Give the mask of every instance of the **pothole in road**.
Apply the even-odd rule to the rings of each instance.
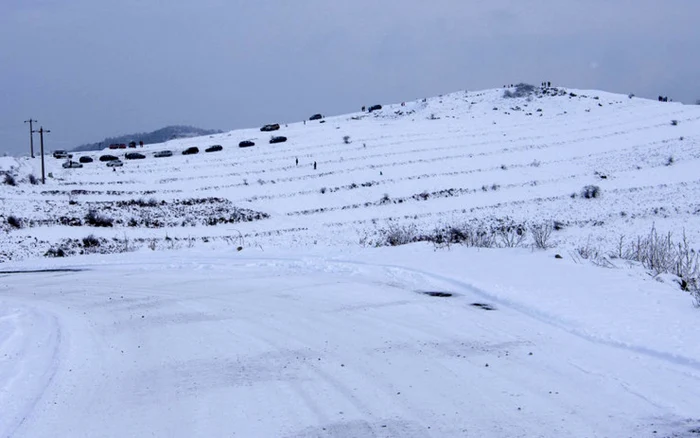
[[[421,293],[432,297],[438,297],[443,298],[452,297],[454,293],[439,291],[421,291]]]
[[[471,303],[471,306],[477,307],[488,311],[496,310],[497,309],[493,306],[489,304],[481,303]]]

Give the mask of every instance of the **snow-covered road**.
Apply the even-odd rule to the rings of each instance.
[[[697,312],[675,287],[630,276],[627,270],[604,270],[527,254],[462,249],[437,253],[426,246],[414,245],[402,249],[367,250],[335,257],[261,253],[140,253],[42,262],[47,267],[71,267],[85,270],[0,275],[0,435],[33,437],[222,436],[261,437],[546,437],[689,436],[700,415],[700,348],[697,344]],[[431,297],[420,292],[452,292],[452,297]],[[28,269],[29,264],[16,264],[10,268]],[[473,303],[493,306],[489,311]]]

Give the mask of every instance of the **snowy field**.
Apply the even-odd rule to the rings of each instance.
[[[0,187],[0,436],[41,437],[151,436],[330,437],[700,437],[700,312],[671,275],[652,276],[638,264],[610,257],[621,245],[648,234],[651,227],[679,238],[684,232],[695,249],[700,241],[700,108],[600,92],[559,88],[538,91],[528,98],[504,99],[502,89],[458,93],[387,106],[383,110],[280,125],[287,143],[267,144],[271,135],[256,128],[144,147],[145,160],[129,160],[114,172],[96,159],[110,151],[75,154],[96,158],[81,169],[62,169],[62,161],[47,157],[47,185],[30,185],[28,175],[40,176],[40,159],[0,157],[0,170],[11,172],[18,185]],[[557,223],[548,250],[535,250],[529,233],[519,245],[506,245],[500,235],[495,249],[423,242],[386,248],[386,230],[412,230],[416,235],[456,224],[497,227],[507,223],[523,226]],[[111,227],[90,226],[87,216],[92,211]],[[589,199],[581,194],[585,186],[598,186],[598,196]],[[154,151],[173,150],[173,157],[153,158]],[[180,155],[190,145],[201,148],[198,155]],[[213,143],[224,146],[221,152],[204,153]],[[238,148],[238,141],[255,140],[254,147]],[[605,256],[584,258],[593,251]]]

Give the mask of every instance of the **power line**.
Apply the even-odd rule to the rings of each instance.
[[[31,158],[34,158],[33,145],[33,122],[39,122],[36,120],[34,120],[30,118],[29,120],[25,120],[24,123],[29,123],[30,147],[30,152]]]

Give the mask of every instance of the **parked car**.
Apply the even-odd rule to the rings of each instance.
[[[146,156],[140,153],[133,152],[131,153],[126,153],[125,156],[126,159],[131,159],[129,160],[136,159],[145,159],[146,157]]]
[[[181,153],[184,155],[196,154],[200,152],[199,151],[198,147],[190,147],[186,149]]]
[[[103,162],[107,161],[115,161],[120,159],[116,156],[110,155],[106,154],[108,155],[104,155],[100,156],[99,161]]]
[[[161,151],[154,153],[154,157],[170,157],[173,155],[172,151],[168,150],[165,150]]]
[[[64,150],[57,150],[53,152],[53,157],[59,159],[72,158],[72,155],[68,154],[68,152]]]
[[[67,169],[70,168],[81,168],[84,166],[80,163],[75,161],[70,160],[65,162],[62,165],[62,167]]]
[[[254,146],[255,144],[254,142],[249,140],[244,140],[246,141],[242,141],[239,143],[239,147],[247,147]]]
[[[89,163],[93,162],[93,158],[92,158],[88,156],[83,156],[79,158],[79,162],[82,163]]]
[[[312,121],[316,120],[319,120],[323,118],[323,115],[318,113],[313,115],[308,119]]]
[[[110,144],[108,148],[111,150],[119,149],[119,144]]]
[[[287,137],[283,136],[273,136],[270,140],[269,142],[270,144],[286,142],[287,141]]]
[[[260,131],[267,132],[278,130],[280,129],[280,125],[278,124],[267,124],[260,128]]]
[[[119,167],[123,166],[124,163],[121,160],[117,159],[118,160],[114,160],[107,162],[106,166],[109,167]]]
[[[382,109],[382,105],[377,104],[377,105],[370,106],[368,109],[368,113],[369,111],[370,113],[374,111],[380,110]]]
[[[220,151],[224,148],[220,145],[213,145],[205,149],[205,152],[213,152]]]
[[[136,148],[136,143],[135,141],[131,141],[130,143],[129,141],[128,147],[131,148]]]

